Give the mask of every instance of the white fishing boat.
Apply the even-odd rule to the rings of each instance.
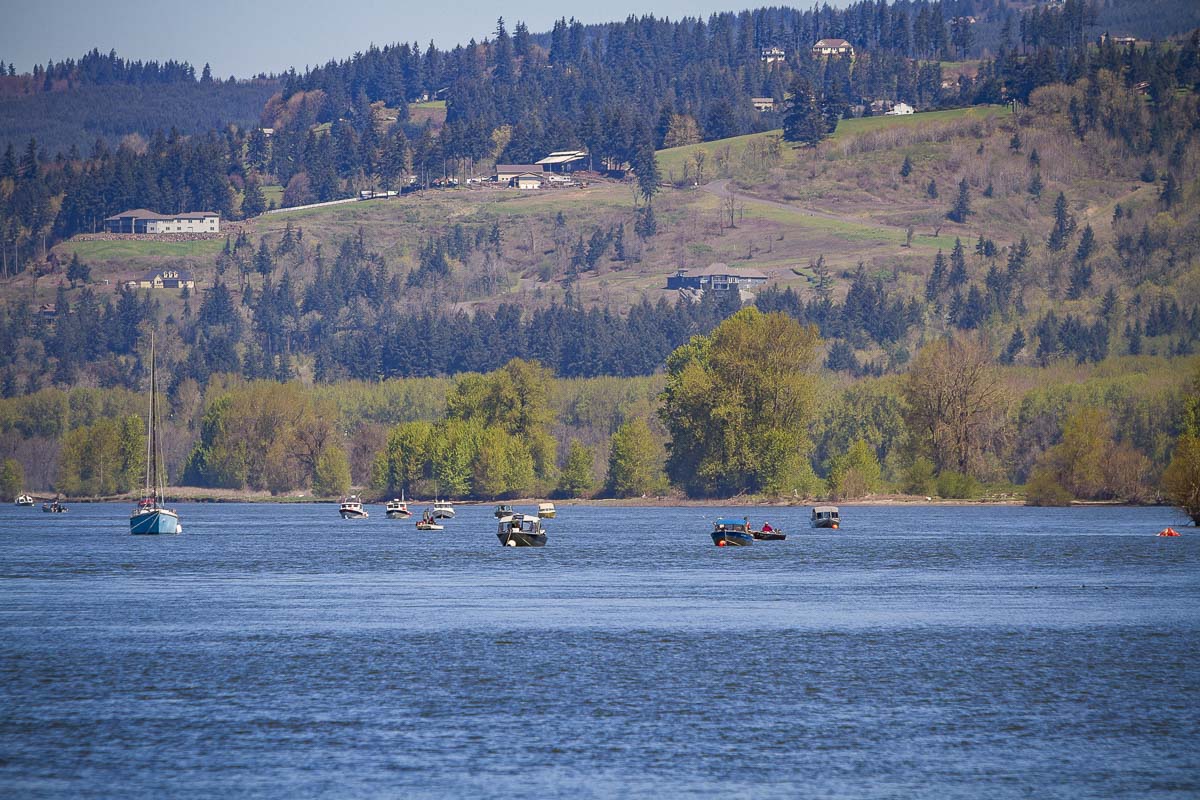
[[[497,534],[499,540],[502,545],[508,547],[543,547],[546,543],[546,531],[542,528],[540,518],[518,513],[499,520]]]
[[[369,517],[369,513],[364,507],[359,497],[355,495],[351,495],[341,500],[339,507],[339,514],[344,519],[364,519]]]
[[[810,519],[811,528],[839,529],[840,525],[839,509],[835,506],[816,506],[812,508]]]
[[[130,516],[130,533],[138,535],[178,534],[181,530],[179,516],[175,511],[165,507],[163,493],[165,481],[162,447],[159,438],[159,411],[157,407],[157,379],[155,345],[152,334],[150,354],[150,404],[147,422],[147,443],[145,484],[141,499]]]
[[[550,502],[539,503],[537,517],[545,519],[553,519],[556,515],[556,510],[554,504]]]
[[[452,519],[455,515],[455,511],[452,504],[448,501],[435,501],[431,511],[435,519]]]
[[[385,509],[387,518],[392,519],[406,519],[410,517],[411,513],[402,492],[402,499],[393,499],[387,502]]]
[[[20,494],[15,500],[15,505],[25,507],[32,507],[35,502],[33,497],[27,494]]]

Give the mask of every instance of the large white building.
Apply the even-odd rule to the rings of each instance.
[[[135,209],[111,216],[104,220],[104,230],[109,233],[142,234],[193,233],[219,233],[219,213],[203,211],[166,215],[160,214],[144,209]]]

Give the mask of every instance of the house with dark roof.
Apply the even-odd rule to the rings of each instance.
[[[692,289],[722,291],[733,289],[746,289],[763,284],[768,280],[767,275],[760,270],[752,268],[734,268],[719,262],[697,271],[681,268],[673,275],[667,278],[667,289]]]
[[[144,209],[134,209],[108,217],[104,221],[104,229],[106,233],[127,234],[208,233],[219,233],[219,214],[215,212],[203,211],[164,215]]]

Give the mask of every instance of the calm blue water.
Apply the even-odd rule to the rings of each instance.
[[[442,797],[1196,798],[1200,793],[1200,531],[1184,527],[1182,539],[1157,539],[1152,533],[1181,519],[1169,509],[843,508],[843,531],[809,532],[803,508],[749,513],[789,532],[789,540],[718,550],[708,537],[713,517],[746,510],[561,508],[545,549],[501,548],[488,506],[463,506],[441,535],[418,535],[411,522],[386,520],[379,505],[367,521],[340,521],[334,506],[180,505],[185,534],[167,538],[128,536],[126,506],[76,505],[64,516],[0,507],[0,795],[23,798]]]

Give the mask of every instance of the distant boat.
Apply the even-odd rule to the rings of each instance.
[[[364,519],[369,517],[368,511],[364,509],[361,501],[359,497],[355,495],[350,495],[342,500],[339,507],[339,514],[344,519]]]
[[[34,498],[27,494],[21,494],[15,500],[15,505],[19,506],[32,507],[34,504]]]
[[[497,504],[494,509],[494,516],[499,519],[506,517],[512,516],[514,513],[513,507],[509,504],[505,504]]]
[[[142,497],[130,516],[130,533],[137,535],[177,534],[181,531],[178,513],[164,506],[163,491],[164,482],[162,448],[159,438],[159,411],[157,407],[157,385],[156,358],[154,340],[152,335],[150,357],[150,403],[147,421],[147,445],[145,482]]]
[[[403,499],[403,495],[401,500],[393,499],[386,504],[386,516],[390,519],[406,519],[411,516],[411,512],[408,507],[407,502]]]
[[[538,510],[538,518],[553,519],[556,515],[556,510],[554,504],[549,502],[539,503]]]
[[[503,546],[512,547],[540,547],[545,546],[547,537],[538,517],[518,513],[501,519],[498,524],[497,536]]]
[[[719,547],[730,546],[747,546],[753,544],[754,538],[745,519],[723,518],[717,520],[711,535],[714,544]]]
[[[422,514],[421,519],[417,521],[416,526],[417,530],[422,531],[440,531],[444,530],[444,526],[438,523],[433,508],[426,508]]]
[[[839,511],[837,506],[815,506],[812,510],[810,520],[811,527],[816,528],[839,529],[840,525]]]
[[[41,508],[44,513],[67,513],[68,509],[66,506],[62,505],[58,499],[52,501],[47,503],[43,503]]]
[[[448,501],[435,501],[432,511],[434,519],[452,519],[455,515],[455,511],[452,504]]]
[[[755,540],[770,541],[779,541],[787,539],[784,532],[771,528],[769,524],[765,524],[763,529],[756,530],[752,529],[750,531]]]
[[[1180,536],[1179,532],[1175,531],[1173,528],[1168,526],[1157,534],[1158,537],[1178,537]]]

